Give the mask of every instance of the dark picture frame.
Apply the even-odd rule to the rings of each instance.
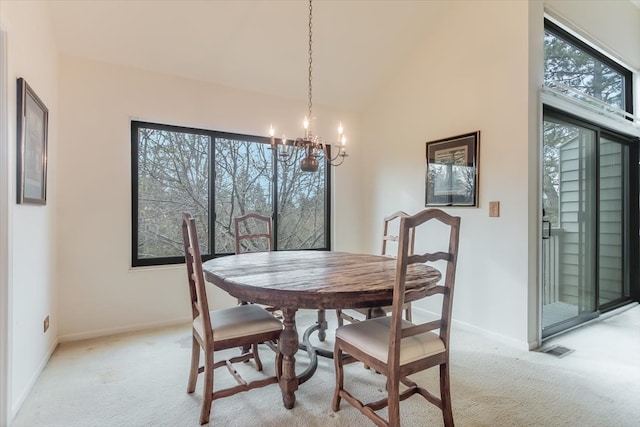
[[[45,105],[23,78],[17,78],[17,204],[31,204],[46,205],[47,175],[48,116],[48,110]]]
[[[479,166],[478,159],[480,136],[480,130],[456,136],[432,141],[426,143],[426,168],[425,191],[425,206],[478,206],[478,198]]]

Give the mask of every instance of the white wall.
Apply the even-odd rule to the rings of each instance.
[[[439,18],[440,26],[431,28],[433,37],[419,44],[413,57],[398,66],[398,72],[379,92],[363,116],[364,138],[371,147],[365,154],[365,180],[367,187],[364,211],[372,214],[364,221],[367,250],[376,251],[381,217],[397,209],[415,212],[424,207],[424,169],[425,141],[481,130],[479,208],[445,208],[449,212],[462,217],[459,267],[453,317],[458,321],[497,335],[522,346],[535,347],[540,339],[539,312],[539,172],[541,111],[539,89],[542,82],[543,50],[542,42],[544,7],[596,42],[636,69],[640,52],[640,11],[628,1],[604,2],[535,1],[529,2],[449,2]],[[488,201],[501,201],[501,217],[488,218]],[[431,306],[420,300],[415,308],[429,310]]]
[[[183,321],[190,317],[185,266],[130,269],[131,230],[130,119],[266,136],[271,122],[290,136],[299,133],[307,102],[287,100],[129,68],[124,68],[62,55],[60,77],[60,146],[60,207],[58,227],[61,238],[58,246],[60,279],[59,302],[60,340],[75,339]],[[349,128],[351,156],[334,172],[334,249],[359,251],[361,201],[358,143],[358,115],[324,109],[319,105],[316,109],[319,135],[332,136],[339,119]],[[215,307],[235,303],[231,298],[214,288]]]
[[[456,320],[492,332],[521,345],[528,345],[527,314],[529,279],[528,275],[529,157],[528,113],[528,6],[526,2],[472,2],[451,2],[437,21],[439,26],[432,28],[432,37],[417,46],[414,55],[398,67],[398,72],[379,93],[362,118],[366,142],[373,148],[366,151],[366,191],[365,210],[371,214],[365,224],[367,248],[376,252],[382,217],[399,208],[412,213],[424,208],[425,170],[425,142],[479,130],[481,134],[479,166],[480,171],[478,208],[444,208],[448,212],[462,217],[459,261],[453,314]],[[500,218],[488,218],[488,201],[500,201]],[[415,308],[430,309],[426,301],[418,301]]]
[[[8,173],[9,189],[9,255],[9,294],[11,302],[9,370],[10,374],[10,420],[15,413],[46,363],[57,342],[56,283],[56,229],[55,225],[57,200],[58,93],[58,61],[44,2],[3,2],[0,8],[0,24],[7,34],[8,65],[7,74],[8,100],[8,130],[10,169]],[[15,173],[16,145],[16,80],[23,76],[49,109],[48,201],[46,206],[16,205]],[[47,333],[43,334],[43,321],[46,315],[51,315],[51,326]]]

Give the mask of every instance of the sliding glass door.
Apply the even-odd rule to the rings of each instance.
[[[629,297],[629,242],[630,238],[629,217],[629,147],[624,140],[597,127],[579,121],[550,109],[545,109],[543,140],[543,227],[542,334],[544,338],[597,316],[600,311],[617,305]]]

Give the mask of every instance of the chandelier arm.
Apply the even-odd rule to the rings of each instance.
[[[274,144],[272,142],[272,149],[275,150],[276,160],[281,163],[287,166],[293,165],[294,161],[294,157],[296,145],[295,141],[291,144],[286,144],[285,146]]]
[[[339,155],[340,161],[336,163],[337,162],[331,161],[329,163],[330,165],[336,167],[342,165],[346,156],[347,155],[341,155],[340,157]]]
[[[348,156],[342,146],[338,145],[335,146],[337,149],[337,153],[333,156],[329,156],[329,151],[326,144],[322,143],[316,146],[322,153],[324,157],[326,162],[333,166],[339,166],[344,162],[344,158]],[[339,163],[335,163],[337,159],[341,159]],[[334,146],[330,147],[334,148]]]
[[[291,150],[284,154],[278,154],[278,159],[280,163],[289,167],[293,166],[295,164],[296,156],[294,153],[295,150]]]

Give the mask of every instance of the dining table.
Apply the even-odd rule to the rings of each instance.
[[[295,390],[312,376],[317,366],[316,354],[321,351],[310,344],[308,335],[311,331],[326,328],[326,320],[320,315],[317,324],[306,331],[302,344],[296,328],[296,312],[300,309],[317,309],[322,313],[326,309],[379,308],[373,311],[374,316],[387,315],[380,307],[391,305],[396,274],[396,259],[388,256],[321,250],[297,250],[246,253],[219,257],[204,262],[203,271],[206,280],[242,301],[277,307],[282,311],[283,327],[276,347],[282,362],[279,382],[285,408],[290,409],[295,406]],[[405,302],[415,301],[428,295],[430,289],[436,286],[442,274],[434,267],[423,264],[413,264],[408,267],[405,292]],[[295,356],[300,347],[306,349],[312,361],[302,374],[296,374]]]

